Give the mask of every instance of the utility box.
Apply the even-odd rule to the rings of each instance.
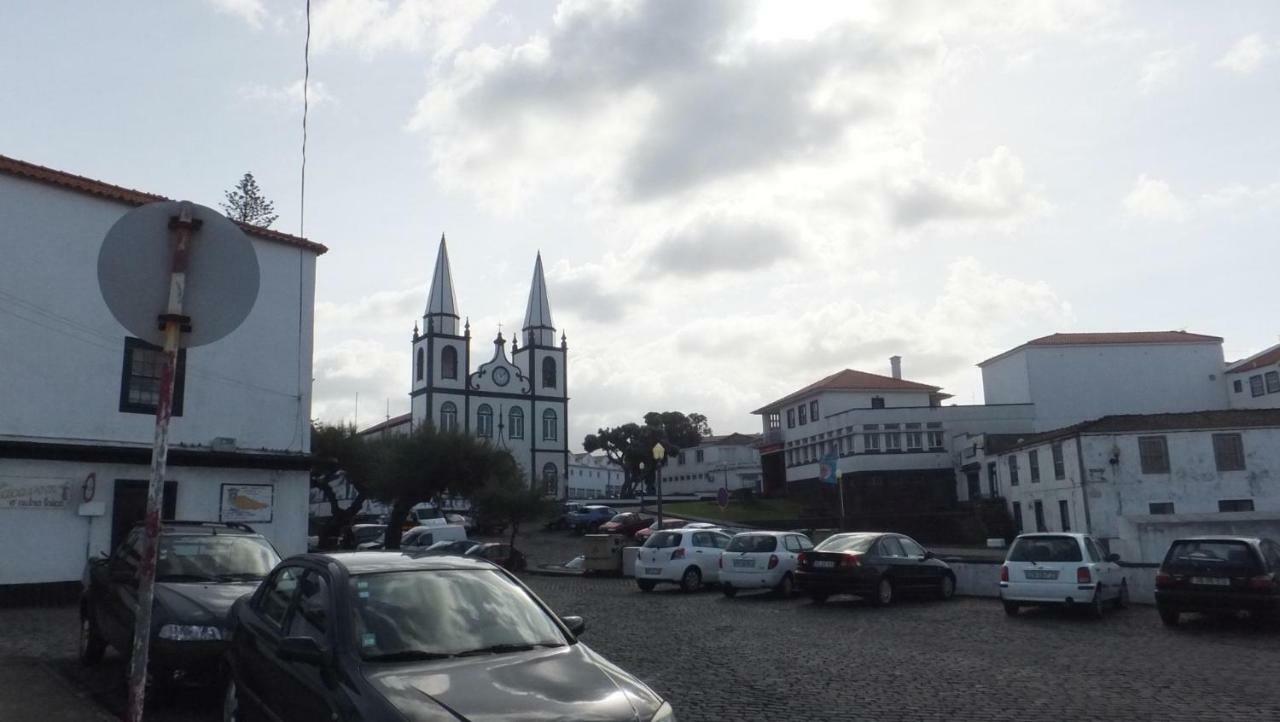
[[[635,565],[640,547],[632,546],[628,546],[623,548],[623,554],[622,575],[628,577],[634,577]]]
[[[597,573],[619,574],[622,570],[622,551],[626,542],[626,537],[619,535],[589,534],[584,537],[584,573],[590,574]]]

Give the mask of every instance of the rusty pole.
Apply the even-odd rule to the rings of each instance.
[[[170,287],[166,312],[157,318],[164,333],[163,357],[146,510],[144,544],[138,575],[139,579],[134,634],[129,670],[129,695],[125,718],[129,722],[142,722],[145,701],[149,644],[151,633],[155,578],[161,520],[162,493],[167,462],[168,434],[171,416],[176,364],[182,330],[189,330],[189,319],[182,315],[188,262],[192,235],[200,227],[200,221],[193,218],[191,204],[183,202],[180,207],[179,215],[170,219],[169,227],[173,230]]]

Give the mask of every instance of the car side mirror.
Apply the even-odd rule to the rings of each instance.
[[[926,560],[936,558],[936,556],[934,552],[927,550],[924,552],[923,559]]]
[[[566,616],[561,618],[562,622],[575,637],[583,634],[586,630],[586,621],[580,616]]]
[[[1105,558],[1106,562],[1116,563],[1120,561],[1120,555],[1115,553],[1111,553],[1113,554],[1108,554]]]
[[[302,636],[286,637],[281,640],[277,648],[276,653],[279,658],[286,661],[294,661],[309,664],[319,665],[324,662],[326,654],[324,650],[316,640],[310,637]]]

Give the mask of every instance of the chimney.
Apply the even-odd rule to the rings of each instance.
[[[901,379],[901,356],[895,355],[890,357],[891,373],[892,378],[897,379]]]

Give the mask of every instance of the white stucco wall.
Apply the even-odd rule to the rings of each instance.
[[[1267,390],[1266,378],[1268,373],[1280,376],[1280,363],[1246,372],[1227,374],[1227,392],[1231,408],[1248,409],[1271,408],[1280,408],[1280,390],[1272,391]],[[1259,377],[1262,381],[1262,395],[1254,396],[1251,389],[1251,380],[1255,377]],[[1234,389],[1234,381],[1241,381],[1241,389],[1238,393]]]
[[[1033,502],[1040,500],[1044,510],[1045,531],[1087,531],[1087,521],[1084,500],[1084,492],[1081,482],[1083,477],[1075,437],[1068,437],[1058,441],[1038,445],[987,459],[996,461],[998,478],[1001,492],[1009,503],[1011,512],[1017,502],[1022,531],[1037,532]],[[1052,453],[1054,443],[1061,443],[1063,459],[1063,479],[1056,479]],[[1038,482],[1032,481],[1030,457],[1033,451],[1037,455],[1040,477]],[[1067,530],[1062,524],[1059,501],[1066,501],[1068,505]],[[1013,486],[1009,463],[1010,458],[1014,459],[1018,469],[1018,485]],[[984,485],[986,481],[986,471],[984,462],[982,473]],[[1093,529],[1096,536],[1098,527],[1095,522]]]
[[[1019,351],[991,363],[981,368],[984,398],[985,404],[1019,404],[1031,402],[1030,380],[1026,353]]]
[[[715,493],[720,489],[726,487],[731,491],[744,488],[757,490],[761,477],[761,466],[758,452],[753,446],[737,444],[706,444],[683,451],[684,463],[680,463],[679,457],[669,462],[663,471],[663,493],[682,494]],[[698,450],[702,451],[703,461],[697,461]]]

